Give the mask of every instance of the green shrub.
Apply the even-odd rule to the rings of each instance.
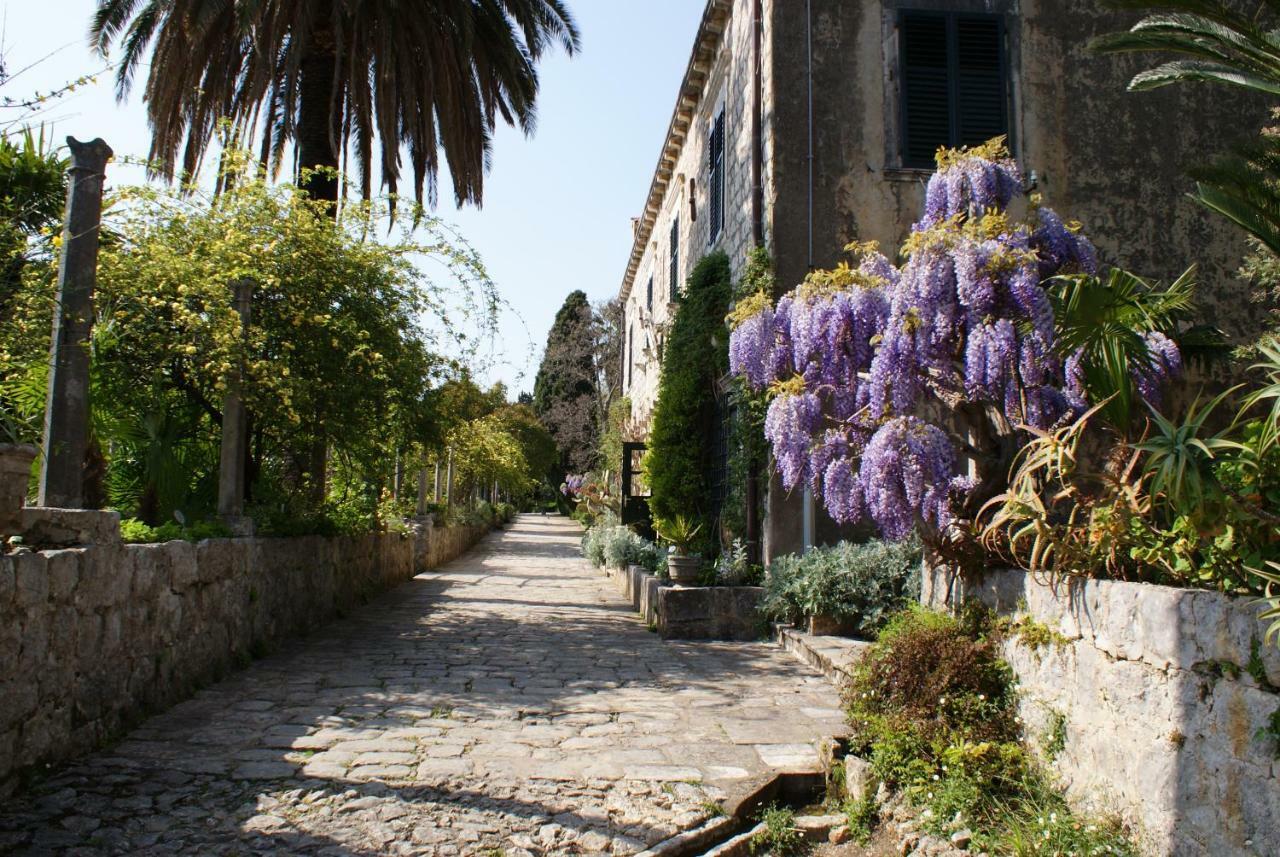
[[[731,301],[731,273],[729,259],[723,252],[707,255],[694,267],[664,349],[658,393],[644,466],[651,493],[650,506],[655,519],[674,520],[680,516],[701,525],[703,540],[711,546],[715,505],[712,475],[715,464],[715,442],[719,409],[717,402],[717,381],[728,372],[728,333],[723,322]]]
[[[796,621],[805,616],[821,615],[849,621],[857,635],[871,637],[894,615],[919,597],[922,550],[918,540],[896,543],[874,539],[864,543],[842,543],[829,547],[816,548],[803,555],[781,557],[770,567],[763,606],[766,615],[777,621]]]
[[[740,539],[735,539],[729,549],[721,553],[715,565],[715,574],[714,585],[723,586],[759,586],[763,578],[763,568],[750,562],[745,543]]]
[[[933,833],[944,836],[959,823],[973,830],[975,850],[1001,854],[1136,854],[1118,826],[1076,817],[1022,747],[1012,669],[997,655],[995,642],[983,634],[983,613],[968,610],[960,619],[915,607],[890,619],[855,672],[846,697],[851,726],[851,749],[870,760],[874,773],[886,784],[901,791],[915,806],[928,809],[924,825]]]
[[[795,826],[795,812],[787,808],[771,805],[763,810],[760,816],[760,823],[764,825],[764,829],[755,834],[750,840],[749,847],[751,854],[766,854],[772,857],[783,857],[798,851],[803,842],[802,834]]]
[[[625,567],[631,565],[639,565],[651,570],[657,569],[659,549],[653,543],[622,526],[615,526],[607,530],[603,537],[603,555],[605,563],[613,567]]]
[[[855,670],[848,708],[855,742],[868,747],[887,734],[915,736],[931,761],[936,761],[947,746],[963,741],[1000,743],[1018,740],[1012,670],[998,655],[994,642],[974,638],[955,617],[915,607],[892,618],[882,630],[877,641]]]
[[[581,541],[582,553],[594,566],[599,567],[603,566],[605,562],[604,553],[604,539],[606,534],[618,524],[617,516],[607,512],[596,519],[594,525],[590,526],[584,534]]]
[[[127,543],[162,543],[172,541],[187,541],[196,542],[209,539],[230,537],[231,532],[223,523],[216,521],[204,521],[183,525],[176,522],[168,522],[157,527],[150,526],[139,520],[130,518],[122,520],[120,528],[123,541]]]

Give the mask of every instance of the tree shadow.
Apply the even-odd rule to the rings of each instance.
[[[648,632],[602,574],[584,569],[574,532],[524,515],[513,529],[490,536],[472,553],[396,588],[307,638],[292,641],[254,665],[146,722],[116,746],[68,767],[0,811],[0,853],[18,838],[16,853],[150,853],[230,853],[250,840],[281,853],[378,854],[413,845],[414,830],[399,830],[397,820],[423,815],[421,839],[439,835],[428,817],[478,808],[533,837],[544,823],[629,837],[643,847],[696,822],[705,795],[678,780],[704,779],[710,795],[764,769],[754,744],[789,746],[840,730],[835,691],[789,656],[770,645],[665,642]],[[306,807],[328,804],[336,794],[345,807],[375,796],[389,805],[368,809],[396,815],[390,819],[347,818],[356,836],[335,835],[332,820],[313,823]],[[86,812],[107,816],[122,811],[73,841],[66,835]],[[510,845],[499,837],[472,830],[480,842],[462,842],[464,854]],[[607,809],[617,797],[654,810],[647,820]],[[372,761],[334,757],[334,747],[362,741]],[[274,801],[282,801],[281,828],[269,819],[245,826],[246,817],[271,816]],[[118,830],[130,850],[114,849],[102,830]],[[593,808],[585,813],[563,802],[565,792]],[[564,843],[549,846],[543,853],[575,853]],[[62,806],[55,797],[70,788],[77,798]],[[166,825],[154,844],[147,824]]]

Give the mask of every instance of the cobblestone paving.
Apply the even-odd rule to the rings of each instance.
[[[842,728],[837,696],[825,681],[772,644],[664,643],[644,627],[603,576],[578,557],[579,528],[564,519],[523,516],[507,531],[491,535],[471,554],[395,590],[363,609],[146,722],[113,747],[61,772],[0,806],[0,853],[102,855],[248,854],[421,855],[631,854],[704,820],[711,804],[770,770],[809,769],[817,763],[813,742]]]

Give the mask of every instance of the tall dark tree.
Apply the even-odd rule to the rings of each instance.
[[[555,439],[560,455],[561,467],[568,472],[585,472],[595,465],[598,393],[595,360],[595,326],[592,308],[584,292],[575,290],[566,298],[552,325],[534,387],[534,410]]]
[[[387,191],[396,192],[402,175],[402,147],[407,149],[416,199],[435,201],[441,155],[451,175],[456,202],[480,204],[497,118],[530,133],[535,125],[539,59],[556,42],[571,54],[578,49],[578,30],[563,0],[411,0],[98,0],[90,39],[104,55],[115,42],[122,46],[117,79],[118,94],[123,98],[151,49],[144,95],[153,132],[151,155],[161,173],[171,178],[179,164],[188,173],[197,168],[221,120],[229,119],[245,138],[260,132],[263,156],[278,165],[286,141],[295,143],[299,168],[338,168],[348,153],[354,158],[363,195],[370,196],[375,158]],[[339,188],[332,174],[315,174],[307,184],[315,198],[336,202]]]

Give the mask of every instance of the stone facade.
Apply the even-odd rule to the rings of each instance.
[[[484,529],[436,529],[427,524],[407,535],[383,534],[354,537],[252,538],[125,546],[119,539],[118,517],[111,513],[60,513],[56,510],[27,509],[27,517],[46,519],[39,531],[82,546],[0,555],[0,795],[12,788],[19,772],[70,759],[111,740],[148,713],[167,708],[290,637],[309,631],[380,592],[463,553],[483,535]],[[93,535],[97,543],[83,545],[84,534]]]
[[[1259,322],[1234,275],[1247,248],[1239,230],[1188,200],[1186,168],[1263,126],[1269,106],[1226,88],[1184,86],[1137,94],[1126,92],[1127,81],[1146,59],[1098,55],[1087,48],[1092,37],[1131,25],[1137,14],[1110,9],[1103,0],[1062,3],[1055,0],[812,0],[803,4],[764,1],[761,51],[763,228],[782,290],[792,288],[812,269],[835,265],[849,241],[877,240],[886,248],[897,248],[921,212],[928,170],[903,168],[898,15],[913,10],[983,13],[1003,19],[1010,145],[1038,194],[1064,216],[1081,221],[1106,261],[1167,282],[1192,264],[1199,265],[1203,314],[1237,338],[1249,337]],[[623,383],[635,426],[648,427],[656,398],[662,344],[675,309],[669,266],[672,222],[680,230],[677,284],[708,250],[724,249],[739,272],[751,241],[751,136],[754,8],[752,0],[709,0],[632,248],[620,294],[625,306]],[[709,242],[707,138],[721,104],[727,117],[725,232],[717,242]],[[768,500],[766,552],[770,556],[804,548],[802,499],[773,489]],[[812,509],[811,541],[825,544],[847,535],[818,509]],[[699,218],[691,222],[690,196]]]
[[[679,304],[679,292],[692,269],[703,256],[718,250],[728,254],[735,274],[741,270],[751,243],[751,122],[753,71],[752,0],[710,0],[695,45],[644,214],[636,223],[635,244],[621,293],[624,306],[623,393],[632,399],[632,421],[646,430],[656,401],[662,346]],[[725,125],[725,166],[723,230],[711,240],[711,189],[708,141],[713,123],[723,110]],[[763,182],[766,200],[771,195],[772,175],[769,169],[772,131],[768,110],[762,118]],[[765,0],[762,74],[767,103],[771,65],[767,60],[773,1]],[[675,277],[672,264],[672,229],[677,229]],[[653,297],[649,300],[649,282],[653,282]]]
[[[1262,630],[1253,599],[1125,582],[1087,580],[1050,586],[1021,571],[995,572],[974,585],[953,580],[942,570],[926,575],[922,601],[939,608],[973,597],[1030,628],[1021,632],[1015,623],[1003,651],[1018,676],[1022,718],[1044,745],[1056,728],[1064,741],[1052,764],[1072,797],[1104,812],[1119,812],[1138,829],[1146,852],[1152,855],[1272,855],[1280,853],[1280,748],[1269,726],[1280,707],[1280,649],[1260,645]]]

